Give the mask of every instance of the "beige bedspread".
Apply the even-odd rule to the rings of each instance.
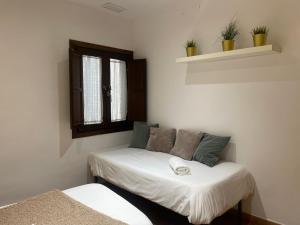
[[[58,190],[54,190],[29,199],[2,209],[0,209],[0,224],[3,225],[73,225],[126,225],[125,223],[115,220],[92,209],[74,200],[66,195],[62,192]]]

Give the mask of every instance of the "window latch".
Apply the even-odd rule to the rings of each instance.
[[[103,88],[104,92],[108,98],[109,97],[111,96],[111,86],[109,85],[104,85]]]

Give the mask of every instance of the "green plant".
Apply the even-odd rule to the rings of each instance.
[[[269,29],[265,26],[259,26],[255,28],[254,28],[251,33],[251,34],[253,37],[257,34],[263,34],[267,35],[269,31]]]
[[[192,47],[196,47],[197,45],[197,43],[193,40],[189,41],[187,41],[185,47],[187,48]]]
[[[222,36],[223,40],[233,40],[239,35],[239,31],[237,26],[236,21],[232,21],[232,23],[231,21],[222,33]]]

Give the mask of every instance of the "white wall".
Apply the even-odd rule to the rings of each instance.
[[[127,143],[131,132],[119,133],[72,140],[69,125],[68,40],[72,39],[127,49],[132,49],[130,23],[110,15],[79,6],[66,3],[62,1],[18,0],[1,0],[0,15],[0,146],[0,205],[12,202],[55,188],[62,189],[86,183],[87,179],[87,164],[86,157],[88,152],[97,150],[109,146]]]
[[[134,24],[134,39],[135,51],[138,57],[146,57],[148,61],[149,103],[149,120],[159,122],[163,125],[179,128],[191,128],[222,135],[232,135],[232,142],[233,158],[238,162],[245,165],[254,176],[257,184],[257,190],[254,196],[245,203],[245,209],[255,215],[290,225],[299,224],[300,181],[299,172],[300,145],[299,141],[300,127],[300,104],[299,65],[300,53],[299,1],[262,0],[229,0],[225,1],[213,0],[207,0],[199,1],[182,1],[182,5],[175,5],[162,13],[138,20]],[[261,57],[213,63],[197,64],[190,66],[175,64],[175,58],[185,55],[184,45],[186,40],[193,38],[200,41],[200,47],[202,54],[222,50],[218,38],[220,32],[224,27],[235,15],[239,23],[241,34],[238,44],[239,47],[247,47],[252,45],[250,31],[252,27],[262,24],[268,25],[270,29],[270,42],[280,44],[283,49],[283,53],[279,55]]]
[[[148,58],[149,76],[149,114],[150,120],[159,122],[166,126],[197,129],[218,134],[233,135],[233,158],[246,166],[254,176],[257,183],[257,191],[254,197],[246,203],[245,209],[256,215],[291,225],[296,225],[300,219],[297,211],[300,198],[299,159],[300,135],[300,106],[299,63],[300,53],[299,1],[261,0],[230,0],[226,1],[208,0],[189,0],[173,6],[159,15],[137,20],[134,26],[134,45],[138,57]],[[88,152],[128,142],[129,132],[72,140],[69,125],[68,48],[68,38],[128,49],[132,48],[130,25],[126,20],[86,8],[57,1],[22,0],[1,0],[0,15],[0,192],[0,206],[54,188],[67,188],[85,183],[87,179],[87,169],[86,156]],[[258,24],[266,24],[271,28],[270,36],[271,42],[280,44],[284,52],[279,55],[215,63],[197,64],[190,66],[175,64],[175,58],[184,55],[184,42],[191,38],[199,39],[201,52],[206,53],[221,50],[217,38],[220,31],[234,15],[237,15],[242,33],[238,45],[244,47],[252,45],[249,35],[250,28]]]

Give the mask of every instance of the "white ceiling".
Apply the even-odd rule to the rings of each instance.
[[[113,13],[124,17],[125,17],[129,19],[133,19],[139,17],[153,13],[157,13],[175,5],[178,4],[186,3],[187,0],[67,0],[67,1],[83,5],[97,9],[103,11],[109,11],[102,7],[102,5],[108,2],[116,4],[123,7],[127,9],[126,11],[119,13]]]

